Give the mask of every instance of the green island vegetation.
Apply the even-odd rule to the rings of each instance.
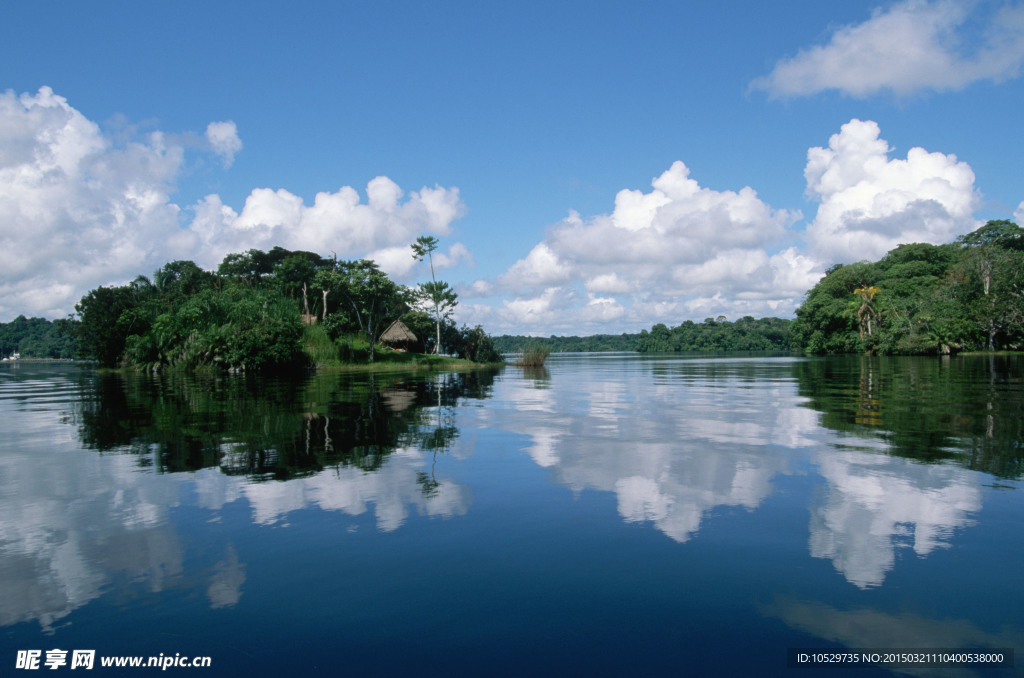
[[[152,280],[141,275],[127,285],[98,288],[87,293],[76,306],[77,318],[71,321],[79,356],[96,359],[101,366],[155,370],[161,368],[255,370],[386,364],[403,368],[501,362],[491,338],[481,327],[457,329],[450,317],[457,298],[447,285],[433,280],[412,289],[396,284],[369,260],[341,261],[312,253],[275,247],[267,253],[256,249],[226,256],[215,272],[203,270],[193,262],[181,260],[168,263],[154,273]],[[422,237],[413,248],[413,257],[429,256],[438,241]]]
[[[807,294],[791,326],[793,347],[811,354],[948,354],[963,351],[1020,350],[1024,344],[1024,230],[1011,221],[997,220],[959,238],[955,242],[938,246],[920,243],[899,245],[878,261],[833,266]]]

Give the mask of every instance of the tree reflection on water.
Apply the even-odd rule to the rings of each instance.
[[[335,373],[309,375],[302,379],[181,374],[100,374],[95,387],[76,407],[74,414],[83,446],[103,452],[132,453],[140,464],[168,473],[218,467],[224,474],[245,476],[254,480],[285,479],[310,476],[333,466],[350,466],[366,471],[378,471],[385,458],[398,448],[412,447],[436,453],[446,451],[459,433],[444,410],[453,408],[460,399],[488,397],[496,374],[494,370],[423,375],[393,374],[354,375]]]
[[[794,365],[800,395],[808,398],[808,406],[822,413],[821,425],[840,433],[881,443],[887,454],[930,463],[951,461],[964,467],[1006,478],[1024,477],[1024,396],[1020,356],[973,356],[887,359],[863,356],[802,361]]]

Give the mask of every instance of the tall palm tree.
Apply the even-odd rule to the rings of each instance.
[[[868,286],[855,289],[853,293],[862,298],[862,303],[857,312],[858,319],[860,327],[860,338],[864,340],[864,330],[866,326],[868,336],[872,336],[872,321],[878,318],[878,314],[873,304],[874,297],[880,292],[880,288],[873,286]]]

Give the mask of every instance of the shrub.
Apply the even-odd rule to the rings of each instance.
[[[454,351],[458,357],[478,363],[496,363],[502,361],[501,356],[495,348],[493,339],[478,325],[471,329],[465,326],[460,330],[456,346],[454,346]]]
[[[533,343],[524,347],[516,363],[518,365],[528,367],[539,367],[543,366],[551,351],[550,347],[540,343]]]

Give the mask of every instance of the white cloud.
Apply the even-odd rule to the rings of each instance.
[[[434,264],[435,270],[440,270],[453,268],[463,263],[470,265],[474,265],[474,260],[472,254],[464,244],[460,242],[456,242],[450,246],[447,253],[437,252],[434,256]]]
[[[596,293],[617,294],[621,294],[635,291],[630,282],[622,278],[614,272],[597,275],[584,281],[584,286],[588,292]]]
[[[802,50],[794,57],[779,62],[769,75],[756,79],[750,86],[778,97],[804,96],[832,89],[854,96],[864,97],[888,90],[902,97],[921,90],[959,90],[979,80],[1000,81],[1017,76],[1024,61],[1024,7],[1008,6],[981,17],[991,5],[947,0],[935,2],[907,0],[883,10],[877,9],[865,23],[837,28],[828,44]],[[969,26],[978,20],[986,26],[976,33]]]
[[[501,279],[501,283],[509,288],[530,287],[568,281],[572,273],[567,266],[547,243],[540,243],[533,248],[527,257],[515,263]]]
[[[387,177],[379,176],[369,182],[366,189],[367,202],[363,203],[355,188],[344,186],[334,193],[321,192],[316,195],[312,206],[307,206],[301,198],[284,189],[258,188],[250,193],[240,214],[224,210],[215,196],[204,201],[190,230],[201,236],[201,256],[196,262],[212,266],[228,253],[246,250],[251,247],[263,249],[274,246],[318,252],[334,251],[339,255],[365,256],[369,251],[397,272],[411,271],[413,262],[408,244],[424,233],[448,234],[451,223],[465,212],[457,189],[425,188],[405,196],[400,187]],[[405,256],[409,257],[408,267],[401,263]]]
[[[581,334],[612,331],[608,323],[634,331],[665,320],[682,321],[687,310],[686,300],[702,296],[720,301],[714,315],[725,313],[731,316],[792,312],[805,290],[820,278],[813,261],[790,250],[770,255],[786,235],[788,227],[800,216],[798,212],[771,209],[749,186],[737,191],[718,191],[700,186],[684,163],[678,162],[652,181],[652,191],[622,190],[616,195],[613,213],[585,219],[574,211],[550,230],[548,236],[495,281],[497,286],[516,295],[492,321],[497,331]]]
[[[816,217],[803,234],[791,228],[803,216],[797,211],[772,208],[753,189],[717,190],[702,186],[679,161],[651,181],[650,190],[619,190],[611,212],[585,218],[573,210],[502,275],[458,287],[463,299],[507,296],[491,305],[460,304],[457,321],[484,325],[490,333],[573,334],[626,331],[709,316],[790,315],[831,261],[879,257],[902,241],[946,242],[978,226],[972,215],[979,202],[971,168],[954,156],[912,148],[904,159],[894,159],[875,122],[851,120],[822,148],[810,148],[805,173],[808,197],[821,202]],[[465,209],[457,189],[434,186],[407,193],[385,175],[370,180],[362,193],[350,186],[316,194],[311,204],[286,189],[255,188],[239,210],[211,194],[184,210],[171,201],[177,179],[186,169],[186,135],[154,133],[118,143],[47,87],[34,94],[0,93],[0,287],[0,320],[22,313],[58,318],[68,313],[84,293],[98,285],[122,283],[174,259],[189,259],[213,269],[227,253],[278,246],[352,258],[370,256],[399,281],[421,280],[426,266],[415,262],[407,245],[424,233],[446,236]],[[241,145],[232,123],[212,123],[206,130],[210,148],[226,159]],[[435,271],[474,263],[466,245],[456,242],[434,256]],[[1024,201],[1014,215],[1024,221]]]
[[[977,227],[973,212],[979,203],[971,168],[954,156],[912,147],[905,159],[888,159],[890,150],[875,122],[854,120],[842,126],[841,131],[831,137],[828,148],[815,147],[809,150],[805,174],[808,195],[821,202],[815,220],[807,229],[808,240],[817,254],[831,261],[843,261],[878,258],[899,244],[913,242],[944,243]]]
[[[597,297],[589,294],[588,300],[582,311],[583,322],[601,324],[608,323],[617,320],[625,315],[625,308],[616,299],[609,297]]]
[[[211,122],[206,128],[206,137],[214,152],[221,157],[225,167],[230,167],[233,163],[234,157],[242,148],[242,143],[237,133],[237,127],[233,121],[224,121],[222,122]]]
[[[954,155],[911,148],[905,158],[890,158],[891,151],[876,122],[853,119],[832,136],[827,147],[809,148],[805,174],[807,196],[820,203],[813,222],[801,231],[792,227],[803,216],[797,211],[771,208],[749,187],[721,191],[701,186],[681,161],[653,180],[651,191],[622,190],[616,196],[612,213],[586,218],[573,211],[524,257],[491,283],[479,282],[473,289],[483,296],[503,290],[514,297],[486,318],[490,331],[539,334],[581,334],[638,330],[662,321],[671,324],[721,315],[733,320],[745,316],[790,316],[831,262],[878,258],[903,242],[947,243],[979,226],[973,215],[980,202],[972,169]],[[470,310],[468,323],[484,322],[479,307]]]
[[[556,326],[567,316],[573,308],[576,296],[573,290],[556,287],[550,287],[536,295],[504,302],[503,320],[515,326],[531,328]]]
[[[66,315],[86,292],[100,285],[124,283],[140,274],[149,274],[172,259],[190,259],[207,268],[215,267],[226,253],[278,246],[353,257],[405,247],[422,233],[448,234],[451,223],[465,211],[456,188],[428,187],[406,195],[389,177],[376,177],[366,185],[366,203],[351,186],[317,194],[311,206],[285,189],[257,188],[250,193],[240,213],[212,194],[185,211],[171,200],[177,180],[186,167],[184,136],[156,132],[118,144],[50,88],[42,87],[37,93],[18,95],[11,91],[0,94],[0,277],[0,319],[5,321],[20,313],[54,318]],[[207,127],[208,147],[228,164],[242,145],[233,122],[214,122]],[[468,250],[457,244],[448,249],[446,263],[471,260]]]
[[[1018,224],[1024,223],[1024,200],[1018,206],[1014,213],[1014,218]]]
[[[495,294],[495,287],[493,282],[487,280],[479,279],[464,288],[460,293],[462,296],[477,297],[487,297]]]
[[[416,261],[412,258],[410,246],[406,245],[385,248],[368,253],[365,258],[372,260],[388,275],[396,279],[408,277],[416,265]]]
[[[154,266],[161,243],[178,229],[179,208],[167,199],[183,162],[184,150],[157,132],[117,147],[101,133],[99,127],[69,105],[66,100],[45,87],[33,95],[0,94],[0,216],[0,269],[5,272],[0,284],[0,317],[21,313],[64,316],[89,287],[118,278],[132,278],[141,270]]]

